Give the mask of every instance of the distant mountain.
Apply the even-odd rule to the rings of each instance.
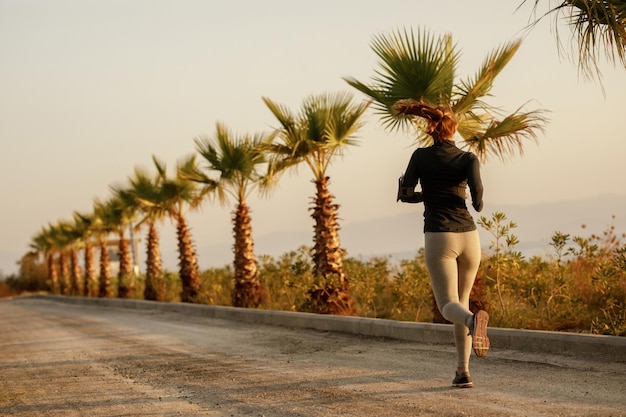
[[[576,236],[589,237],[593,234],[600,235],[610,227],[614,226],[616,234],[621,235],[626,232],[626,195],[615,195],[607,194],[588,199],[573,200],[524,206],[516,205],[501,205],[488,208],[486,213],[480,213],[486,217],[490,217],[490,213],[497,211],[505,213],[508,219],[514,221],[518,226],[513,232],[520,240],[519,249],[527,255],[538,254],[542,252],[550,252],[549,242],[556,231],[569,234],[571,237]],[[492,237],[485,234],[484,243],[490,241]]]
[[[588,237],[592,234],[600,234],[613,224],[617,234],[626,233],[626,196],[601,195],[594,198],[527,205],[487,205],[484,210],[474,217],[483,216],[490,219],[494,212],[504,212],[508,221],[514,221],[518,227],[510,232],[519,238],[518,250],[528,257],[535,255],[545,256],[551,253],[550,241],[553,234],[557,231],[575,236]],[[395,259],[404,259],[413,257],[424,244],[422,209],[416,209],[415,213],[383,217],[360,222],[345,223],[340,231],[340,239],[349,256],[365,259],[375,256],[389,256]],[[304,231],[278,232],[255,237],[255,253],[277,257],[303,245],[312,246],[312,229]],[[215,260],[232,260],[232,242],[202,247],[197,252],[208,255]],[[493,237],[479,226],[479,231],[484,250],[488,250]],[[214,262],[209,265],[201,264],[203,268],[211,266],[223,266],[224,263]],[[173,258],[175,266],[175,253]]]

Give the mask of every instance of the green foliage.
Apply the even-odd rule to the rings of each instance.
[[[39,262],[39,258],[35,253],[31,252],[21,258],[20,263],[19,274],[13,274],[5,280],[7,285],[14,293],[46,291],[49,287],[47,268],[44,262]]]
[[[585,332],[626,336],[626,247],[622,241],[624,236],[618,237],[612,225],[600,236],[593,235],[589,237],[573,236],[555,231],[548,245],[554,250],[554,254],[546,259],[535,257],[526,262],[513,248],[517,240],[509,234],[515,226],[514,222],[506,223],[506,217],[500,213],[495,213],[490,221],[482,217],[478,223],[491,232],[495,239],[490,247],[493,253],[484,260],[481,269],[494,290],[490,297],[496,295],[499,302],[494,308],[497,317],[501,317],[499,326],[504,327],[543,330]]]
[[[166,289],[165,294],[164,301],[169,302],[180,302],[180,295],[182,291],[182,283],[178,274],[170,271],[164,271],[163,281],[164,279]]]
[[[391,313],[389,318],[410,321],[417,321],[426,322],[432,319],[432,303],[430,281],[429,275],[426,268],[423,249],[422,248],[414,259],[406,260],[401,260],[396,272],[394,274],[391,287],[392,295]]]
[[[295,251],[291,251],[284,254],[278,259],[266,255],[259,257],[260,278],[266,291],[267,301],[263,308],[276,310],[291,311],[306,311],[307,300],[307,293],[314,285],[312,270],[312,261],[309,247],[302,246]]]
[[[387,301],[389,301],[389,278],[391,273],[388,258],[376,257],[364,262],[351,258],[344,259],[344,266],[346,274],[350,279],[350,288],[353,296],[357,302],[358,307],[361,316],[368,317],[377,317],[388,318],[391,314],[387,305]]]
[[[222,268],[211,268],[201,273],[202,285],[198,295],[198,303],[217,305],[231,305],[231,299],[234,283],[234,272],[231,266],[229,265]]]
[[[490,244],[489,249],[494,251],[491,255],[484,259],[483,272],[488,284],[490,283],[495,284],[488,288],[495,287],[500,307],[499,316],[499,324],[503,323],[510,314],[509,303],[505,303],[505,295],[510,289],[506,283],[518,276],[521,263],[523,262],[523,255],[519,252],[515,251],[515,247],[519,242],[517,236],[511,234],[512,229],[516,228],[517,224],[511,221],[506,224],[506,215],[500,212],[492,213],[492,218],[488,219],[482,215],[478,220],[477,223],[490,233],[494,239]]]

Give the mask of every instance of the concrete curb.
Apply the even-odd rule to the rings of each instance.
[[[57,296],[51,295],[36,295],[30,297],[73,304],[95,305],[121,308],[181,313],[187,315],[237,321],[246,323],[309,329],[367,336],[389,338],[429,344],[454,344],[452,326],[445,324],[419,323],[357,317],[331,316],[308,313],[253,309],[181,303],[171,303],[137,300]],[[609,336],[573,333],[497,328],[490,328],[489,333],[492,347],[499,350],[513,350],[525,352],[582,356],[590,356],[597,359],[626,362],[626,337]]]

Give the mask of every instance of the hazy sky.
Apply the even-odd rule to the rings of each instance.
[[[529,33],[523,32],[531,17],[530,4],[516,10],[522,0],[429,2],[414,0],[267,1],[58,0],[52,1],[0,0],[0,194],[3,198],[0,219],[0,269],[6,274],[16,271],[15,261],[28,250],[32,237],[46,224],[70,218],[74,211],[91,212],[94,198],[107,199],[112,184],[124,183],[137,165],[152,169],[152,154],[166,161],[172,173],[177,160],[194,152],[193,137],[212,135],[219,120],[235,132],[262,132],[278,126],[260,98],[266,96],[297,111],[308,95],[339,91],[352,92],[357,101],[365,98],[341,79],[349,75],[368,83],[378,66],[370,45],[374,36],[405,28],[426,28],[435,34],[451,33],[462,52],[459,77],[473,76],[487,55],[505,42],[524,36],[522,47],[498,79],[489,102],[511,112],[523,105],[525,110],[547,108],[551,121],[537,143],[527,142],[524,157],[517,156],[504,163],[493,159],[482,166],[486,214],[491,203],[531,204],[595,196],[602,193],[624,194],[626,138],[622,127],[626,105],[626,71],[602,65],[606,97],[598,84],[579,79],[575,65],[558,55],[553,20],[545,20]],[[337,199],[343,224],[414,211],[416,207],[395,203],[396,183],[413,149],[410,133],[387,133],[371,111],[357,147],[351,149],[330,168],[330,189]],[[251,198],[254,236],[280,231],[313,229],[308,209],[314,190],[310,174],[303,165],[297,174],[286,176],[268,198]],[[189,216],[196,245],[232,241],[229,207],[206,204],[201,212]],[[175,249],[175,239],[168,221],[162,235],[164,251]],[[230,263],[199,252],[200,265]],[[561,39],[568,46],[570,31],[560,26]]]

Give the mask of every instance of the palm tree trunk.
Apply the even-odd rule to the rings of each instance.
[[[46,259],[50,284],[50,291],[54,294],[60,294],[60,288],[58,276],[58,272],[56,267],[56,263],[54,261],[54,257],[52,253],[48,253],[46,256]]]
[[[110,283],[111,279],[110,266],[110,259],[107,246],[105,239],[100,239],[100,259],[99,261],[100,267],[99,286],[98,297],[105,298],[110,296]]]
[[[317,278],[322,280],[320,286],[309,291],[310,299],[310,310],[315,313],[328,314],[355,315],[356,311],[354,301],[349,290],[349,281],[344,271],[342,259],[343,255],[338,234],[339,227],[337,219],[338,205],[333,203],[334,196],[328,191],[328,183],[329,177],[325,177],[321,180],[315,180],[316,194],[311,215],[315,221],[314,232],[314,243],[313,252],[314,274]]]
[[[95,272],[94,263],[94,248],[92,243],[89,241],[85,243],[84,254],[84,266],[85,270],[83,288],[83,294],[89,297],[93,296],[97,296],[97,280]]]
[[[252,236],[251,217],[249,208],[245,202],[240,202],[237,207],[233,217],[233,231],[235,239],[234,250],[234,261],[235,283],[232,295],[232,302],[234,307],[254,308],[258,307],[264,300],[264,289],[259,279],[258,265],[255,258],[253,241]]]
[[[182,285],[181,301],[192,303],[197,302],[198,297],[201,286],[201,280],[199,270],[197,263],[197,259],[190,232],[183,214],[177,215],[177,233],[179,253],[179,273]]]
[[[66,252],[62,250],[59,255],[59,260],[58,258],[59,266],[60,281],[61,293],[63,295],[70,295],[71,290],[70,286],[69,269]]]
[[[118,246],[119,252],[118,288],[118,298],[130,298],[134,287],[132,265],[129,240],[124,237],[123,233],[120,233]]]
[[[81,295],[82,291],[81,284],[81,274],[80,267],[78,259],[78,253],[76,248],[72,247],[70,253],[70,264],[71,268],[70,272],[71,282],[71,295]]]
[[[150,223],[148,231],[147,244],[146,278],[144,293],[144,299],[149,300],[154,300],[163,301],[164,297],[162,260],[160,252],[159,236],[154,223]]]

